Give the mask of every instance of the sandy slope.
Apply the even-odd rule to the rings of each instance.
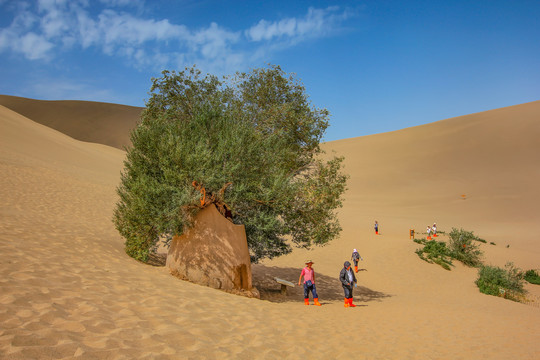
[[[103,144],[122,149],[130,144],[130,131],[136,126],[143,108],[116,104],[96,102],[67,100],[55,101],[38,100],[5,95],[0,95],[0,104],[34,121],[52,128],[78,140]]]
[[[451,272],[419,260],[414,251],[418,246],[407,238],[409,226],[421,229],[436,219],[442,231],[460,225],[497,244],[485,246],[488,260],[499,264],[511,259],[524,268],[539,267],[538,210],[538,150],[539,102],[457,118],[391,133],[334,142],[325,145],[347,156],[346,169],[351,175],[345,205],[340,214],[344,230],[340,239],[321,249],[295,251],[287,256],[254,266],[254,278],[269,300],[261,301],[240,297],[181,281],[169,275],[165,269],[138,263],[124,254],[122,240],[110,223],[124,152],[101,145],[82,143],[0,106],[0,359],[77,358],[85,359],[288,358],[328,359],[348,356],[360,359],[530,359],[540,358],[540,308],[479,294],[474,284],[476,270],[457,265]],[[295,281],[306,258],[314,259],[322,307],[303,306],[300,288],[293,288],[288,297],[281,297],[271,279],[274,275]],[[360,287],[355,296],[358,307],[350,310],[342,307],[342,291],[336,278],[343,263],[355,246],[365,259],[359,274]],[[378,218],[382,235],[375,237],[370,226]]]
[[[363,227],[369,227],[376,218],[380,221],[384,233],[408,235],[409,227],[424,233],[427,225],[437,222],[439,229],[449,231],[453,227],[471,230],[484,239],[495,242],[498,246],[486,248],[495,256],[489,258],[498,264],[502,261],[518,261],[523,266],[528,268],[540,266],[540,166],[540,101],[450,119],[385,134],[338,141],[327,144],[328,148],[346,156],[346,169],[351,174],[345,214],[356,212],[355,221]],[[505,245],[510,245],[511,251],[506,250]]]

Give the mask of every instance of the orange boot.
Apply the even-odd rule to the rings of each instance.
[[[305,298],[304,301],[305,301],[305,305],[309,305],[309,298]]]
[[[358,266],[355,266],[355,272],[358,273]]]
[[[318,298],[314,298],[314,305],[318,306],[322,306],[321,305],[318,300]]]
[[[352,303],[353,302],[353,298],[349,298],[348,301],[349,308],[350,307],[355,307],[357,306]]]
[[[349,303],[347,298],[344,298],[344,307],[349,307]]]

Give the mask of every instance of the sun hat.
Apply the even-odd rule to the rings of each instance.
[[[357,252],[357,249],[353,249],[353,252]]]
[[[345,261],[344,266],[346,268],[347,268],[352,265],[351,264],[349,261]]]
[[[307,260],[305,263],[306,265],[312,263],[310,264],[314,264],[314,262],[310,260]]]

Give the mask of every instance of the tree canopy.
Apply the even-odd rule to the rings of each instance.
[[[341,204],[341,196],[345,190],[347,177],[341,173],[342,157],[323,158],[320,142],[328,125],[329,111],[312,107],[303,85],[293,75],[284,73],[278,65],[220,79],[212,75],[203,75],[195,66],[181,71],[163,71],[161,78],[154,78],[147,103],[139,124],[131,133],[132,146],[128,148],[120,183],[117,189],[119,197],[114,213],[114,224],[125,240],[126,253],[144,262],[160,237],[179,235],[191,226],[194,215],[208,203],[215,203],[222,212],[226,211],[234,223],[245,225],[252,261],[286,254],[292,250],[291,245],[309,248],[313,245],[323,245],[337,236],[341,230],[335,211]]]

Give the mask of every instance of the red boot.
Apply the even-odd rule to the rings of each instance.
[[[350,299],[344,298],[344,307],[349,307],[349,303],[348,300]]]
[[[355,272],[358,273],[358,266],[355,266]]]
[[[305,301],[305,305],[309,305],[309,300],[310,299],[306,298],[303,300]]]
[[[353,298],[349,298],[348,301],[349,308],[350,307],[355,307],[357,306],[352,303],[353,302]]]
[[[314,298],[314,305],[318,306],[322,306],[321,305],[318,300],[318,298]]]

